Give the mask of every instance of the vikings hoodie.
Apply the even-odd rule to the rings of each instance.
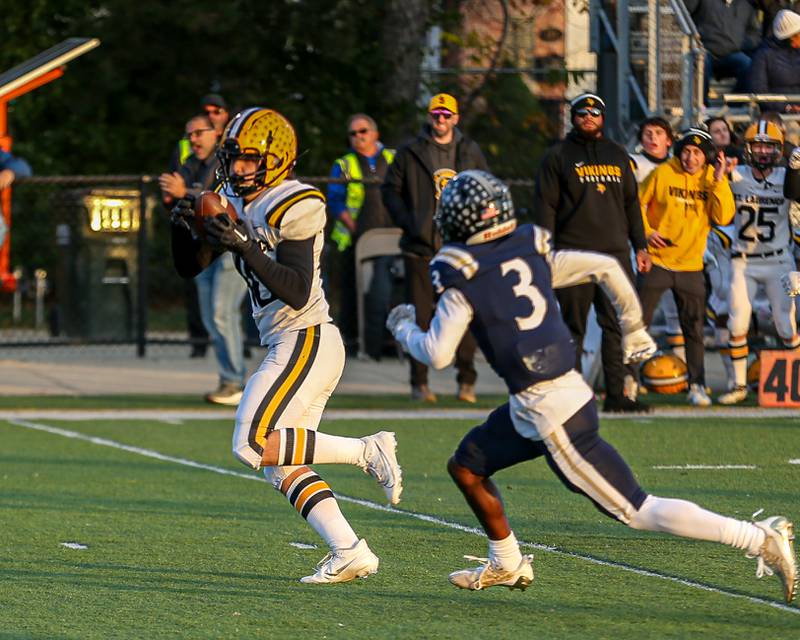
[[[653,263],[671,271],[701,271],[703,267],[703,257],[711,224],[724,226],[732,222],[735,212],[735,204],[727,177],[719,181],[714,180],[714,165],[707,165],[693,176],[684,171],[679,158],[674,157],[654,170],[641,185],[639,193],[645,232],[648,237],[653,231],[657,231],[672,244],[662,249],[649,248]]]

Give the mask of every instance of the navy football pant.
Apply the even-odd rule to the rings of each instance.
[[[596,404],[591,400],[544,440],[536,441],[524,438],[514,428],[507,403],[494,410],[483,424],[472,429],[461,441],[454,456],[456,462],[478,476],[489,477],[498,471],[528,460],[544,457],[550,467],[566,487],[589,498],[602,513],[628,524],[647,496],[636,480],[628,465],[616,450],[599,436]]]

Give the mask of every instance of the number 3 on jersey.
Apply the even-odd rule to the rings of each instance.
[[[533,282],[533,274],[529,265],[522,258],[516,258],[504,262],[500,265],[501,273],[504,277],[510,273],[516,273],[520,282],[512,286],[512,290],[517,298],[527,298],[530,302],[533,309],[531,314],[527,316],[515,316],[516,323],[521,331],[536,329],[543,321],[547,308],[547,301]]]

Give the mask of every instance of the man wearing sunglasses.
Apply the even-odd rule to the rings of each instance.
[[[383,200],[395,224],[403,230],[400,245],[403,253],[406,281],[406,300],[416,308],[416,323],[425,331],[428,327],[434,311],[434,292],[429,273],[429,262],[441,246],[441,238],[433,223],[433,218],[441,192],[449,180],[459,172],[470,169],[489,170],[486,161],[478,145],[458,129],[459,115],[458,103],[452,95],[441,93],[434,96],[429,103],[427,121],[417,137],[400,148],[382,186]],[[456,352],[457,381],[458,385],[457,399],[472,403],[476,401],[474,387],[477,377],[474,365],[475,339],[467,331]],[[436,402],[436,396],[428,385],[428,367],[410,357],[410,379],[412,398],[424,402]]]
[[[187,324],[192,344],[192,358],[205,356],[206,342],[210,340],[217,362],[219,381],[218,387],[204,396],[209,403],[236,406],[242,395],[246,370],[241,329],[241,306],[247,287],[236,271],[231,255],[226,253],[218,258],[208,269],[186,281]],[[202,191],[212,189],[216,182],[216,171],[219,164],[216,153],[218,138],[211,120],[206,114],[199,114],[187,122],[184,139],[190,144],[191,153],[176,171],[162,174],[159,179],[165,205],[184,199],[192,202]]]
[[[645,273],[651,266],[639,203],[636,179],[627,150],[603,136],[605,104],[599,96],[586,92],[570,102],[570,114],[573,127],[565,139],[550,148],[543,159],[537,176],[534,215],[536,224],[552,232],[555,249],[572,249],[601,252],[615,257],[633,283],[634,277],[630,256],[630,246],[636,251],[637,269]],[[557,294],[563,317],[571,332],[576,345],[576,368],[580,371],[589,310],[593,304],[602,333],[601,353],[606,392],[604,410],[612,412],[647,412],[651,407],[624,395],[624,380],[626,373],[621,344],[621,331],[612,305],[599,286],[591,283],[557,290]]]
[[[211,93],[204,96],[201,100],[201,105],[202,109],[210,119],[217,134],[217,137],[220,138],[230,118],[226,100],[220,95],[215,93]]]
[[[334,162],[330,176],[335,181],[329,184],[327,192],[327,211],[335,221],[330,237],[339,253],[332,259],[341,269],[328,269],[329,276],[338,271],[341,298],[338,324],[349,352],[354,352],[358,339],[355,244],[362,235],[371,229],[393,227],[393,222],[382,200],[380,186],[395,155],[395,150],[386,148],[380,141],[377,124],[373,118],[363,113],[357,113],[348,118],[347,127],[350,150]],[[366,293],[364,343],[358,347],[375,360],[380,360],[384,338],[384,324],[391,304],[393,256],[380,256],[371,261],[373,269],[369,289]]]

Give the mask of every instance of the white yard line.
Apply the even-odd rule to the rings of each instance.
[[[56,419],[62,421],[75,421],[108,419],[155,420],[179,424],[186,420],[234,420],[235,408],[226,408],[192,409],[138,409],[134,410],[116,409],[82,410],[47,409],[22,409],[0,410],[0,420],[29,419]],[[374,409],[326,409],[322,421],[357,420],[442,420],[457,419],[483,421],[493,409],[398,409],[394,410]],[[635,414],[599,413],[602,421],[634,420],[647,423],[659,418],[688,418],[692,419],[715,418],[793,418],[800,421],[800,411],[793,409],[765,409],[754,407],[745,408],[695,409],[690,408],[656,409],[652,414]]]
[[[753,470],[759,468],[755,465],[715,465],[693,464],[687,464],[683,465],[660,465],[652,466],[651,469],[658,470]]]
[[[692,588],[775,608],[793,614],[800,614],[800,609],[778,602],[731,592],[701,583],[594,557],[588,555],[562,550],[551,546],[530,542],[520,541],[521,546],[589,562],[595,564],[633,573],[637,575],[668,581]],[[88,435],[27,420],[15,419],[8,422],[13,425],[113,448],[163,461],[248,480],[264,481],[263,477],[250,473],[238,472],[190,460],[167,455],[151,450],[127,445],[111,440]],[[337,498],[342,501],[360,505],[370,509],[402,515],[448,528],[477,535],[483,537],[484,533],[480,529],[463,525],[426,514],[402,510],[365,500],[345,496],[337,493]]]

